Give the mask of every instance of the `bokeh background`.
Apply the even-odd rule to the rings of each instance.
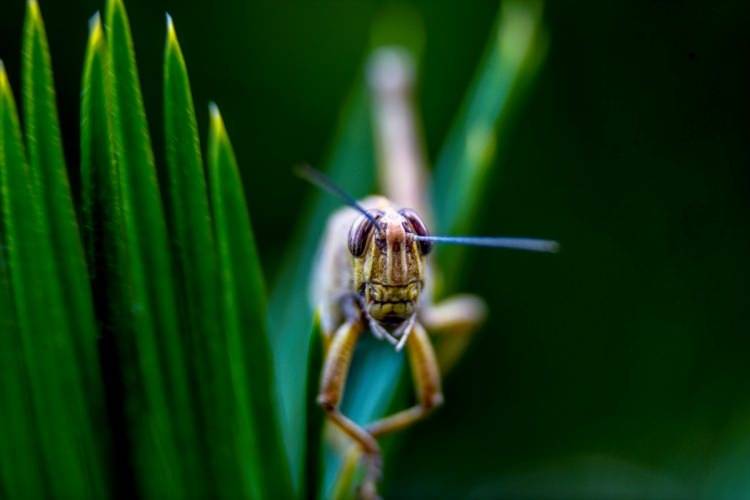
[[[560,239],[564,251],[553,258],[488,250],[471,250],[459,287],[487,298],[492,316],[446,384],[446,407],[399,442],[387,470],[387,497],[545,498],[750,498],[750,299],[748,279],[750,185],[748,35],[749,4],[742,2],[662,1],[610,2],[548,2],[543,11],[549,45],[545,60],[510,127],[506,127],[488,193],[475,227],[480,234],[528,234]],[[157,161],[162,161],[161,70],[165,10],[173,15],[190,72],[200,125],[206,124],[209,99],[220,104],[240,163],[263,264],[272,282],[311,188],[290,175],[292,165],[301,161],[322,164],[333,140],[339,114],[371,47],[371,28],[386,11],[406,10],[422,40],[418,96],[429,157],[434,158],[456,113],[484,49],[498,6],[498,2],[370,1],[342,2],[159,1],[127,0]],[[101,6],[99,1],[41,2],[50,43],[68,163],[78,165],[78,97],[88,18]],[[18,87],[21,28],[25,1],[4,0],[0,8],[0,51],[14,87]]]

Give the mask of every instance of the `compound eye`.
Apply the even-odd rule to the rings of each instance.
[[[375,229],[373,221],[363,216],[361,216],[354,222],[350,228],[348,238],[348,247],[351,254],[355,257],[359,257],[364,254],[369,237]],[[370,215],[376,220],[383,214],[375,211],[369,211]]]
[[[410,228],[413,233],[419,236],[429,236],[429,232],[424,223],[417,213],[411,209],[401,209],[399,212],[408,222],[411,228],[407,227],[407,232]],[[432,248],[432,242],[423,240],[418,242],[422,255],[428,255]]]

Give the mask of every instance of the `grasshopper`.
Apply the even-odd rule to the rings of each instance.
[[[378,437],[407,427],[426,416],[443,403],[440,365],[427,332],[438,332],[460,339],[460,346],[485,318],[486,308],[481,298],[468,295],[456,296],[434,305],[431,293],[432,280],[431,251],[434,244],[451,243],[552,252],[557,250],[557,242],[523,238],[495,238],[431,236],[427,228],[428,205],[424,191],[427,176],[410,99],[413,78],[410,61],[404,53],[394,49],[382,49],[373,56],[369,69],[382,184],[388,196],[373,196],[357,201],[320,173],[308,167],[300,169],[300,175],[338,197],[348,205],[330,216],[324,233],[312,279],[312,300],[320,318],[325,354],[317,401],[332,424],[353,440],[361,450],[365,473],[360,492],[362,498],[376,498],[382,462]],[[396,351],[406,349],[411,367],[417,401],[414,406],[362,427],[338,410],[356,342],[367,329],[377,338],[393,345]]]

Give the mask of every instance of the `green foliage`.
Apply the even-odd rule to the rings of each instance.
[[[339,201],[317,192],[297,230],[268,302],[239,168],[218,108],[211,105],[205,170],[187,70],[172,21],[168,17],[163,69],[165,169],[157,174],[127,14],[121,0],[108,0],[104,24],[98,14],[92,18],[81,83],[80,165],[81,199],[79,228],[62,147],[48,45],[38,4],[32,0],[28,6],[23,42],[22,94],[26,133],[22,135],[8,79],[0,66],[0,427],[0,437],[0,493],[10,498],[51,496],[105,498],[129,493],[143,497],[298,498],[351,493],[355,461],[342,466],[341,457],[321,445],[322,416],[312,403],[321,361],[317,330],[308,298],[308,281],[326,218]],[[480,198],[482,185],[495,154],[494,136],[507,116],[511,96],[538,57],[539,10],[514,3],[504,11],[458,122],[437,162],[434,207],[445,228],[465,227]],[[355,197],[362,196],[376,189],[369,97],[359,81],[347,103],[327,165],[329,175]],[[366,354],[354,363],[343,410],[361,423],[376,418],[403,399],[397,395],[404,362],[389,346],[367,344]],[[472,201],[464,207],[457,206],[464,197]]]
[[[122,2],[113,0],[107,4],[106,36],[99,15],[92,18],[81,86],[81,232],[77,226],[60,139],[49,54],[38,4],[30,1],[24,35],[24,105],[29,163],[5,69],[0,74],[2,223],[0,227],[0,353],[2,361],[0,426],[4,429],[0,457],[0,491],[14,499],[24,496],[107,497],[123,486],[146,498],[186,495],[263,498],[273,492],[292,497],[288,467],[281,440],[261,274],[235,160],[218,113],[212,120],[209,161],[211,168],[211,214],[187,73],[173,27],[169,23],[164,66],[167,185],[159,188],[127,16]],[[101,390],[100,362],[108,381],[108,405]],[[125,485],[131,467],[137,484]]]
[[[138,410],[127,415],[131,427],[139,435],[134,452],[138,474],[145,481],[141,486],[148,497],[171,491],[184,495],[189,491],[200,491],[200,467],[197,460],[197,439],[183,344],[181,340],[171,262],[165,222],[138,78],[127,16],[121,1],[109,1],[106,26],[108,41],[107,61],[112,77],[110,87],[110,103],[112,115],[112,134],[123,218],[124,260],[117,265],[123,269],[129,293],[124,296],[120,308],[123,328],[118,340],[122,352],[139,353],[126,358],[140,386],[138,391],[127,392],[135,399],[127,405]]]
[[[38,496],[44,491],[43,474],[44,464],[39,449],[39,437],[34,431],[37,412],[33,402],[26,396],[43,383],[38,378],[34,348],[28,344],[36,341],[34,325],[30,324],[29,313],[36,305],[45,305],[46,294],[50,292],[40,280],[40,275],[50,272],[45,265],[35,268],[27,263],[12,263],[21,260],[20,254],[42,238],[37,227],[39,215],[29,211],[31,201],[31,182],[23,148],[15,105],[4,67],[0,64],[0,166],[0,200],[2,204],[1,245],[0,287],[3,325],[2,334],[2,395],[5,403],[0,411],[3,425],[15,431],[2,433],[3,450],[18,449],[19,453],[15,457],[3,452],[0,463],[5,491],[15,496],[24,491]],[[28,217],[25,224],[20,219],[24,211]],[[34,291],[33,286],[43,286]]]
[[[246,476],[252,496],[267,498],[276,496],[286,498],[291,496],[291,482],[281,440],[278,406],[272,369],[271,353],[265,316],[266,302],[261,270],[235,158],[217,107],[212,106],[210,134],[208,144],[209,181],[219,267],[222,320],[221,327],[225,336],[229,375],[228,386],[235,395],[236,407],[232,410],[238,414],[238,423],[231,438],[242,458],[239,473]]]
[[[37,431],[12,439],[27,440],[16,456],[3,456],[2,462],[20,470],[9,475],[16,493],[26,491],[44,491],[57,496],[103,495],[106,480],[98,434],[102,421],[97,369],[94,357],[94,329],[88,284],[62,157],[51,88],[51,73],[38,8],[35,2],[30,2],[24,36],[24,101],[35,101],[36,107],[26,106],[27,140],[31,162],[27,161],[13,97],[4,69],[0,81],[2,104],[2,229],[10,288],[17,327],[2,331],[17,357],[8,365],[18,369],[13,379],[22,383],[13,390],[24,389],[20,399],[1,405],[6,408],[17,404],[30,410],[19,430],[5,431],[17,435],[28,425]]]
[[[59,267],[60,284],[63,290],[64,307],[71,329],[75,334],[71,337],[78,354],[79,365],[84,373],[86,393],[96,400],[101,397],[100,376],[96,368],[95,339],[96,333],[90,288],[87,282],[87,273],[67,176],[55,100],[50,57],[40,11],[36,1],[29,1],[23,39],[23,97],[29,165],[35,189],[41,194],[48,219],[51,243],[55,261]]]
[[[185,314],[182,326],[184,355],[190,362],[188,373],[193,390],[195,425],[211,430],[210,435],[196,435],[196,444],[206,462],[203,466],[225,495],[237,495],[243,491],[237,484],[242,478],[230,476],[237,471],[230,467],[238,457],[223,452],[229,439],[225,432],[234,427],[232,421],[221,419],[227,414],[221,405],[227,396],[225,383],[217,372],[223,369],[222,359],[225,347],[219,340],[221,330],[218,323],[217,270],[206,186],[195,114],[189,86],[187,71],[172,22],[169,18],[164,57],[164,107],[167,187],[163,191],[166,214],[171,236],[171,254],[174,258],[175,270],[175,282],[180,308]]]

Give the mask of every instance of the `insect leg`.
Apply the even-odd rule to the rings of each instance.
[[[469,343],[473,334],[486,317],[486,306],[483,300],[473,295],[457,295],[441,302],[424,308],[420,315],[420,319],[431,334],[435,334],[440,336],[436,343],[438,363],[442,372],[446,374],[459,358]]]
[[[405,428],[428,415],[433,410],[443,402],[440,373],[435,353],[425,329],[416,321],[407,343],[407,347],[415,388],[418,403],[414,406],[368,425],[367,430],[372,436],[376,437]]]
[[[362,323],[358,320],[350,320],[343,324],[336,332],[331,340],[326,353],[317,402],[321,405],[330,420],[340,429],[360,445],[365,456],[367,468],[364,488],[374,494],[376,482],[380,475],[381,463],[380,448],[375,438],[353,421],[340,412],[339,407],[355,345],[362,330]]]

